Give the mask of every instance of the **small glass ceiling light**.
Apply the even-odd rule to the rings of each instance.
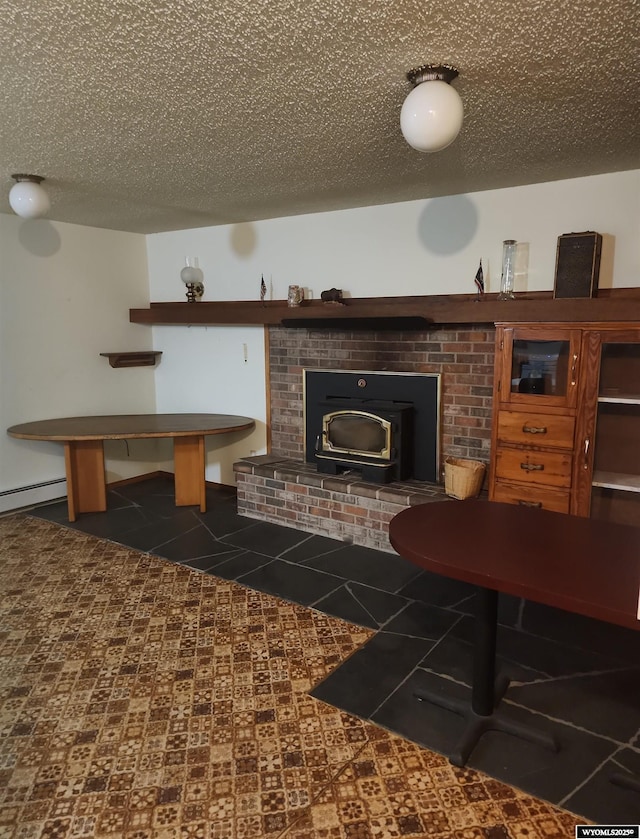
[[[458,70],[448,65],[424,65],[407,72],[407,79],[415,86],[405,100],[401,109],[400,122],[402,134],[409,145],[420,152],[435,152],[444,149],[454,141],[461,129],[463,118],[463,105],[460,96],[451,85],[452,80],[458,76]]]
[[[15,174],[11,176],[16,182],[11,189],[9,195],[9,203],[14,212],[19,216],[26,219],[31,219],[40,217],[47,213],[50,208],[50,200],[48,194],[40,184],[45,179],[41,176],[25,174]]]

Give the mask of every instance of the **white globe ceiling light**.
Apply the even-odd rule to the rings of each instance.
[[[11,176],[16,182],[11,189],[9,195],[9,203],[15,213],[22,218],[29,219],[37,218],[45,214],[50,208],[49,196],[40,184],[45,179],[41,176],[22,174],[15,174]]]
[[[407,143],[415,149],[422,152],[435,152],[444,149],[454,141],[461,129],[463,118],[463,106],[460,96],[451,85],[451,81],[458,76],[458,70],[448,65],[426,65],[410,70],[407,74],[407,79],[415,86],[404,101],[400,116],[401,131]]]

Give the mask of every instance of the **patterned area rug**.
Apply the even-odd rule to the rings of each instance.
[[[580,819],[471,770],[454,768],[446,759],[310,697],[307,692],[371,636],[369,630],[196,571],[37,519],[20,515],[0,519],[0,731],[0,837],[63,839],[74,837],[123,837],[130,839],[386,839],[401,837],[478,839],[567,839]]]

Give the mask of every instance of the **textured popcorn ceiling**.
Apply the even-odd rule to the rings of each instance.
[[[100,227],[151,232],[438,196],[640,167],[640,5],[634,0],[284,0],[0,0],[0,161],[2,180],[0,211],[10,212],[7,199],[14,171],[44,175],[52,200],[50,218]],[[461,134],[450,148],[430,156],[416,152],[405,143],[399,129],[399,111],[410,86],[404,74],[413,66],[448,61],[461,71],[454,84],[464,101],[465,119]]]

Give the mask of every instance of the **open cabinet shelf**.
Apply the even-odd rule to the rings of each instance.
[[[640,492],[640,475],[599,471],[594,473],[592,484],[595,487],[633,492]]]

